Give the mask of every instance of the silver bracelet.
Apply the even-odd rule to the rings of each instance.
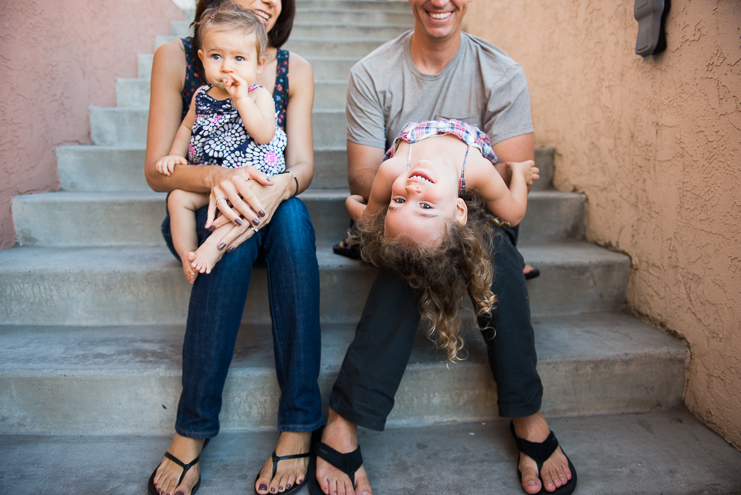
[[[298,193],[299,189],[299,185],[298,180],[296,175],[293,171],[287,170],[283,172],[282,173],[282,174],[289,173],[293,176],[295,182],[296,188],[296,189],[293,196],[291,197],[296,197],[296,196]]]

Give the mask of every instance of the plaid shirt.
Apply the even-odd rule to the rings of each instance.
[[[421,140],[429,137],[450,134],[459,138],[470,147],[474,147],[480,150],[483,156],[494,164],[498,161],[487,135],[479,129],[466,122],[452,119],[443,119],[431,121],[418,121],[407,123],[399,133],[392,146],[385,154],[384,160],[393,157],[400,141],[402,140],[410,144],[413,144]]]

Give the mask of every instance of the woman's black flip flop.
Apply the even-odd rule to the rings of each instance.
[[[518,450],[535,461],[537,465],[539,474],[543,464],[553,453],[559,447],[559,443],[552,430],[545,441],[540,443],[532,442],[522,439],[516,436],[513,423],[511,421],[510,426],[511,432],[515,440]],[[536,495],[569,495],[574,491],[577,481],[577,474],[575,468],[564,451],[572,477],[568,482],[552,492],[547,492],[543,485],[541,491]],[[518,476],[521,482],[522,476],[518,468]]]
[[[182,462],[182,461],[173,455],[166,451],[164,456],[182,468],[183,471],[178,481],[178,485],[180,485],[188,471],[199,462],[200,454],[194,460],[187,464]],[[161,462],[153,472],[148,482],[148,495],[159,495],[154,484],[154,478]],[[201,478],[199,474],[199,479],[191,491],[191,495],[195,495],[200,486]],[[201,450],[201,454],[203,451],[210,441],[210,438],[205,440]]]

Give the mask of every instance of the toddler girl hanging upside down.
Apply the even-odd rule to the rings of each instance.
[[[348,213],[356,221],[363,257],[374,265],[394,271],[423,293],[419,310],[431,321],[430,336],[436,331],[440,346],[447,350],[449,360],[454,360],[461,347],[459,309],[466,292],[470,292],[477,315],[491,312],[496,299],[490,288],[493,274],[490,258],[492,223],[519,224],[526,212],[528,188],[539,176],[533,161],[505,163],[512,174],[509,189],[495,167],[497,160],[487,135],[468,123],[455,120],[410,122],[401,131],[378,169],[369,198],[354,195],[345,200]]]
[[[169,176],[176,165],[199,164],[219,165],[230,168],[253,166],[269,177],[285,171],[284,151],[286,144],[286,133],[276,125],[275,106],[272,95],[264,88],[254,83],[266,60],[267,37],[263,25],[254,13],[236,8],[207,11],[196,27],[201,43],[198,54],[203,64],[207,85],[201,86],[194,95],[190,108],[178,130],[169,155],[157,161],[156,171]],[[168,210],[170,215],[173,244],[181,259],[186,279],[192,284],[199,273],[208,273],[224,254],[217,244],[233,226],[230,222],[216,230],[198,247],[195,211],[209,203],[209,195],[174,189],[168,197]],[[240,225],[242,220],[238,218],[234,221]]]

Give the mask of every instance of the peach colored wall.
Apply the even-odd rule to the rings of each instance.
[[[62,144],[89,143],[91,139],[88,112],[88,106],[115,106],[115,78],[120,77],[137,77],[137,53],[153,53],[155,35],[169,33],[169,20],[183,18],[181,11],[169,0],[25,0],[20,2],[1,1],[0,14],[0,129],[0,250],[12,246],[15,241],[9,198],[15,195],[49,191],[59,188],[54,147]]]
[[[628,293],[628,308],[641,318],[686,342],[692,350],[685,401],[690,411],[741,449],[741,2],[734,0],[674,0],[667,22],[668,51],[645,62],[634,53],[638,25],[633,16],[633,0],[475,0],[466,18],[468,31],[494,42],[522,65],[529,80],[537,145],[554,145],[557,151],[555,184],[559,189],[583,191],[588,197],[587,236],[590,241],[631,255],[632,263]]]

